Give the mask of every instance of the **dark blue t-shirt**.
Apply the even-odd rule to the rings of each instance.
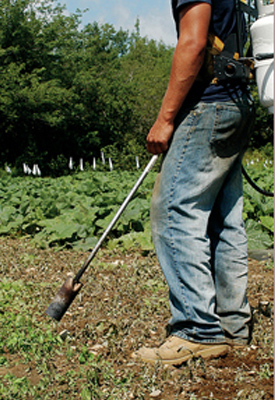
[[[178,19],[179,11],[185,6],[192,3],[204,2],[210,4],[212,7],[212,13],[209,31],[219,37],[224,42],[229,35],[236,30],[236,23],[235,0],[172,0],[173,13],[176,23],[177,31],[178,29]],[[191,103],[196,102],[200,100],[205,102],[224,101],[228,101],[240,95],[240,92],[246,89],[246,85],[242,85],[232,81],[217,85],[210,84],[208,83],[202,84],[202,82],[195,82],[190,92],[185,101],[185,105]]]

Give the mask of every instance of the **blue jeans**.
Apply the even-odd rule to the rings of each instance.
[[[242,215],[243,200],[242,187],[241,161],[248,144],[254,120],[254,111],[252,102],[246,98],[235,102],[211,103],[199,103],[191,109],[180,113],[170,148],[165,156],[154,186],[151,207],[151,225],[153,239],[158,259],[169,287],[169,298],[172,317],[169,323],[172,327],[172,334],[191,341],[207,343],[219,343],[228,338],[239,343],[247,343],[249,336],[249,325],[251,314],[246,295],[247,281],[247,240]]]

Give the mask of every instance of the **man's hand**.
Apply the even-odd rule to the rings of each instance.
[[[159,154],[164,152],[168,149],[169,145],[169,141],[173,133],[174,128],[174,124],[173,123],[161,122],[158,118],[150,130],[148,135],[147,138],[147,149],[150,153],[155,154]]]

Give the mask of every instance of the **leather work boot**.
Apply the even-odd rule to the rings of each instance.
[[[201,357],[205,359],[218,358],[216,357],[222,356],[228,353],[230,346],[226,344],[221,344],[213,343],[209,344],[197,343],[186,340],[176,336],[170,336],[167,341],[158,348],[151,348],[141,347],[137,352],[132,353],[132,357],[146,362],[153,363],[158,361],[164,364],[173,365],[179,365],[191,358],[196,357]]]

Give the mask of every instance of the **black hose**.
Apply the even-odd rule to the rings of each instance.
[[[259,187],[250,177],[243,166],[242,167],[242,172],[244,176],[248,182],[255,190],[264,195],[268,197],[274,197],[274,193],[266,191]]]

